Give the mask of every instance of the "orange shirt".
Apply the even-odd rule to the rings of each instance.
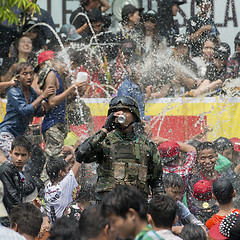
[[[227,215],[223,216],[221,216],[216,214],[212,216],[213,217],[208,220],[208,222],[207,220],[205,224],[208,229],[210,230],[212,226],[214,226],[216,224],[221,223],[221,222],[226,216]],[[234,213],[232,212],[236,212],[240,213],[240,210],[236,209],[235,209],[231,212]]]

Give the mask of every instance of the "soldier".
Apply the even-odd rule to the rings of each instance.
[[[99,131],[89,138],[78,147],[76,151],[76,161],[88,163],[95,161],[99,163],[98,172],[97,192],[99,197],[101,198],[105,192],[111,191],[115,186],[122,185],[132,185],[136,187],[144,193],[146,198],[149,193],[149,185],[153,193],[161,191],[162,164],[161,163],[160,156],[153,142],[147,138],[142,129],[139,109],[135,100],[130,97],[120,96],[122,97],[116,97],[111,100],[109,105],[108,116],[104,126]]]

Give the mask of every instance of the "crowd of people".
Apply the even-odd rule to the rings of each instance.
[[[0,125],[0,239],[47,239],[51,240],[70,239],[105,239],[109,240],[122,239],[170,239],[196,240],[215,239],[239,239],[240,233],[240,139],[220,137],[212,142],[206,141],[210,127],[206,126],[203,131],[184,143],[167,139],[160,136],[152,137],[151,125],[145,113],[145,104],[149,99],[178,96],[194,97],[230,93],[226,89],[227,83],[231,83],[231,97],[238,93],[238,85],[234,85],[240,74],[240,32],[234,39],[235,48],[232,57],[230,47],[227,43],[221,42],[217,27],[208,15],[211,5],[211,0],[196,0],[199,12],[188,20],[185,34],[179,34],[179,28],[174,19],[182,2],[175,0],[162,0],[159,9],[146,11],[131,4],[126,4],[122,9],[122,20],[115,32],[109,30],[111,26],[111,16],[105,13],[111,6],[107,0],[81,0],[79,8],[72,12],[69,24],[64,24],[56,36],[47,26],[55,28],[51,15],[42,9],[41,13],[26,9],[19,13],[19,26],[0,25],[0,95],[7,100],[6,113]],[[104,126],[96,132],[90,109],[83,100],[86,98],[111,98]],[[71,126],[78,126],[87,125],[87,135],[79,137],[71,130]]]

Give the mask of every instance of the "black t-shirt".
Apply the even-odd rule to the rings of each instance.
[[[200,56],[202,52],[202,46],[205,39],[207,35],[212,34],[216,36],[220,35],[219,34],[219,32],[216,26],[212,20],[210,18],[206,17],[202,17],[198,15],[196,15],[194,16],[188,20],[187,24],[186,33],[189,35],[191,35],[197,31],[203,26],[208,25],[212,25],[213,29],[213,31],[211,32],[207,31],[203,32],[197,40],[191,44],[191,52],[193,56],[193,57],[198,56]]]
[[[221,70],[219,71],[215,64],[210,64],[212,65],[207,66],[206,75],[205,74],[205,79],[209,79],[211,82],[215,81],[219,79],[223,81],[221,82],[224,82],[226,78],[226,66]]]
[[[83,13],[87,15],[88,13],[88,11],[83,7],[81,6],[74,11],[72,13],[70,17],[70,23],[75,26],[76,30],[77,29],[83,26],[87,21],[86,17],[81,15],[78,15],[79,13]]]

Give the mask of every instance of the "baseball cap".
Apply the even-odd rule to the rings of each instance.
[[[141,8],[137,8],[133,5],[132,4],[129,4],[125,5],[122,9],[122,19],[124,20],[128,18],[128,14],[133,14],[137,11],[141,12],[145,9]]]
[[[71,41],[76,41],[82,38],[82,36],[81,35],[77,33],[75,26],[70,24],[64,24],[61,28],[59,33],[61,34],[59,35],[65,34],[66,36],[66,40]]]
[[[8,214],[4,205],[3,202],[4,191],[4,187],[2,181],[0,181],[0,217],[7,217],[8,215]]]
[[[42,52],[38,55],[38,65],[46,61],[54,58],[54,52],[50,50]]]
[[[240,152],[240,139],[238,138],[232,138],[230,139],[229,139],[232,143],[234,147],[234,150],[238,152]]]
[[[215,204],[216,203],[214,199],[212,197],[212,186],[210,182],[205,180],[199,180],[198,182],[193,185],[193,201],[196,206],[200,209],[207,209],[212,208]]]
[[[209,234],[211,238],[218,240],[226,239],[235,240],[239,240],[240,238],[240,216],[239,212],[235,212],[227,215],[222,221],[222,222],[215,225],[210,229]]]
[[[169,141],[162,143],[158,148],[158,150],[162,159],[162,162],[166,163],[175,160],[175,156],[179,155],[180,151],[180,147],[178,143],[174,141]]]
[[[121,50],[123,53],[127,53],[132,54],[134,53],[136,49],[136,45],[134,41],[130,39],[126,39],[122,41]]]
[[[38,56],[38,64],[35,66],[34,71],[36,73],[38,72],[40,68],[40,64],[51,59],[54,59],[55,55],[54,57],[55,53],[53,51],[49,50],[47,51],[41,52]]]

